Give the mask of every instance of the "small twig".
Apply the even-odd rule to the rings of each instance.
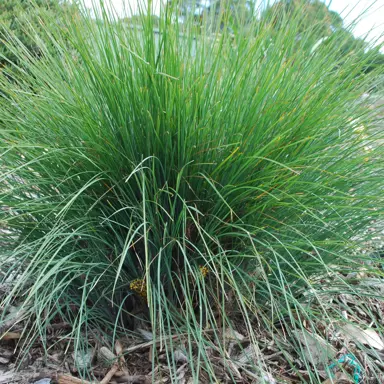
[[[126,354],[139,350],[143,348],[152,347],[156,346],[161,343],[167,340],[174,340],[187,335],[186,333],[182,333],[180,334],[179,334],[167,337],[160,338],[156,340],[153,340],[140,344],[124,349],[123,352]],[[209,333],[215,332],[217,330],[215,329],[211,329],[207,330],[202,331],[204,334]]]
[[[168,338],[164,338],[157,340],[153,341],[153,340],[143,343],[137,345],[124,349],[124,353],[127,354],[143,348],[152,347],[155,345],[159,344],[167,339]],[[176,339],[180,337],[180,335],[176,335],[169,338],[170,339]]]
[[[155,344],[160,344],[160,340],[153,341],[151,340],[141,344],[135,345],[132,347],[126,348],[124,349],[124,353],[129,353],[134,352],[138,350],[143,348],[147,348],[151,347]],[[179,335],[173,337],[171,338],[176,339]],[[163,339],[162,341],[164,341]]]
[[[19,332],[7,332],[0,337],[0,342],[1,340],[5,340],[20,339],[21,337],[21,333]]]
[[[62,323],[56,323],[47,325],[47,330],[65,329],[73,327],[68,323],[64,322],[60,322]]]
[[[279,356],[283,354],[283,351],[278,351],[270,355],[267,355],[263,356],[263,360],[273,360],[274,358]]]
[[[58,376],[58,384],[97,384],[96,382],[92,382],[82,379],[80,379],[70,375],[63,374]],[[108,384],[119,368],[118,364],[114,364],[113,366],[105,376],[99,383],[100,384]]]
[[[245,368],[243,367],[245,366],[242,366],[240,367],[245,374],[252,379],[260,380],[260,377],[258,376],[254,373]]]
[[[116,362],[116,364],[114,364],[110,370],[103,379],[103,380],[100,381],[100,384],[108,384],[109,382],[115,374],[119,369],[119,366]]]
[[[122,352],[123,354],[123,349],[121,343],[117,340],[115,344],[115,351],[118,358],[118,362],[117,360],[112,367],[106,375],[100,382],[100,384],[108,384],[109,382],[115,374],[119,369],[119,362],[125,365],[125,361]]]
[[[62,374],[63,375],[59,375],[57,380],[58,382],[58,384],[94,384],[90,382],[82,379],[80,379],[70,375]]]

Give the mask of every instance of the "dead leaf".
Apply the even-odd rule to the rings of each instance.
[[[9,331],[17,324],[23,320],[24,316],[26,313],[26,311],[21,309],[17,307],[10,307],[9,309],[9,313],[1,324],[0,329],[0,333],[11,333],[6,331]]]
[[[240,373],[236,363],[230,359],[224,359],[220,358],[218,361],[224,368],[230,370],[233,375],[237,377],[237,379],[242,380],[242,378],[241,373]]]
[[[10,359],[5,357],[0,356],[0,364],[4,364],[4,365],[9,363]]]
[[[153,340],[153,336],[152,332],[139,328],[137,330],[141,335],[143,339],[143,340],[148,341],[149,341]]]
[[[122,355],[123,351],[123,348],[119,340],[116,340],[115,345],[115,349],[116,353],[118,356]]]
[[[7,384],[11,382],[13,382],[14,376],[15,376],[14,372],[5,372],[0,374],[0,384]]]
[[[367,345],[380,351],[384,350],[384,343],[379,334],[372,328],[368,328],[364,330],[356,325],[350,323],[341,327],[341,331],[345,337],[351,341],[357,342],[362,344]]]
[[[179,384],[185,384],[186,382],[186,377],[185,379],[186,372],[186,368],[187,364],[184,364],[180,367],[179,367],[176,373],[176,382]]]
[[[14,351],[8,349],[4,349],[0,347],[0,356],[4,358],[10,358],[14,355]]]
[[[85,351],[76,351],[76,352],[72,354],[72,356],[74,360],[76,368],[80,369],[84,369],[89,368],[91,364],[95,354],[95,349],[91,348]]]
[[[33,383],[34,384],[50,384],[51,382],[51,378],[43,378],[45,379],[41,379]]]
[[[266,373],[268,374],[264,374],[263,379],[265,383],[266,384],[277,384],[276,380],[273,377],[270,373]]]
[[[188,362],[188,358],[187,357],[180,349],[176,349],[174,352],[174,359],[176,363],[180,363],[184,364]]]
[[[245,338],[244,336],[235,330],[230,328],[226,328],[225,335],[225,339],[229,341],[235,341],[242,342]]]
[[[380,351],[384,350],[384,343],[382,339],[378,333],[373,329],[371,328],[367,328],[364,332],[367,337],[367,340],[370,346]]]
[[[318,335],[309,332],[305,330],[301,331],[295,329],[293,332],[297,339],[303,346],[302,352],[306,359],[311,362],[312,365],[318,368],[324,367],[328,360],[332,359],[336,356],[337,352],[335,348],[329,343]]]
[[[113,352],[108,349],[108,348],[104,346],[99,349],[97,356],[97,360],[99,364],[105,367],[110,367],[115,362],[117,357],[116,356]]]
[[[254,364],[257,359],[258,355],[258,349],[255,345],[251,344],[250,345],[243,349],[241,353],[237,356],[235,360],[239,363],[242,364]]]

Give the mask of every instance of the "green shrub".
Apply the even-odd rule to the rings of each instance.
[[[241,30],[234,36],[225,33],[193,35],[185,24],[181,35],[169,12],[159,18],[159,33],[154,33],[151,17],[141,16],[141,28],[130,28],[103,13],[98,23],[90,19],[74,20],[63,30],[45,29],[46,38],[35,41],[42,53],[38,61],[16,40],[8,46],[20,59],[10,80],[2,76],[0,84],[9,94],[0,103],[1,174],[0,217],[3,226],[0,255],[6,279],[19,275],[2,304],[4,308],[23,298],[23,307],[34,316],[29,338],[44,337],[48,325],[60,318],[72,324],[76,348],[82,348],[81,332],[96,328],[115,337],[134,327],[137,314],[150,321],[154,338],[185,334],[191,346],[187,351],[195,379],[204,372],[214,382],[215,372],[205,348],[213,345],[225,357],[225,344],[218,329],[239,324],[256,345],[257,327],[278,333],[282,324],[287,335],[303,327],[303,320],[316,330],[318,309],[330,294],[354,290],[341,274],[358,269],[360,260],[352,256],[353,236],[365,241],[364,228],[383,213],[382,147],[375,144],[383,132],[377,128],[376,112],[359,98],[373,83],[378,71],[362,74],[365,63],[357,53],[340,59],[339,41],[331,36],[325,46],[320,45],[312,54],[301,48],[318,31],[316,26],[297,39],[300,16],[299,9],[278,33],[267,20],[254,22],[258,33],[251,37]],[[176,369],[170,358],[175,340],[164,343],[171,368]],[[309,380],[320,380],[316,369]],[[55,55],[46,47],[53,43]],[[330,309],[324,316],[334,316]]]
[[[50,28],[52,28],[62,20],[64,14],[70,15],[74,16],[77,11],[76,6],[65,1],[57,0],[3,0],[0,5],[0,37],[2,41],[8,40],[10,30],[13,37],[19,40],[30,53],[39,58],[40,53],[36,39],[36,34],[42,35],[44,28],[40,25],[44,23],[40,17],[40,11],[43,10],[47,16],[44,21],[51,23]],[[7,49],[7,45],[2,43],[0,47],[0,68],[8,64],[19,59],[18,55],[14,55],[12,49]]]

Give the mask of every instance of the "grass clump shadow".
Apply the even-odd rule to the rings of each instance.
[[[262,380],[269,368],[263,359],[261,333],[274,334],[276,347],[284,353],[296,353],[303,359],[307,375],[286,355],[292,375],[308,382],[320,382],[329,355],[322,356],[318,366],[305,354],[306,342],[300,343],[297,333],[319,334],[328,339],[322,327],[344,321],[337,309],[329,304],[329,297],[345,293],[362,297],[374,295],[345,276],[361,269],[361,258],[351,250],[368,238],[364,230],[383,215],[382,131],[377,113],[361,95],[373,86],[380,70],[365,73],[366,63],[358,53],[340,58],[338,39],[331,37],[313,51],[308,50],[308,42],[315,41],[318,25],[302,31],[300,9],[287,19],[281,15],[279,28],[275,28],[275,17],[255,20],[244,32],[197,28],[194,20],[175,23],[172,8],[166,7],[156,24],[144,13],[134,20],[141,25],[129,25],[102,9],[95,19],[83,17],[72,19],[66,28],[45,29],[45,36],[36,39],[41,57],[32,57],[20,42],[8,36],[8,49],[20,59],[0,80],[3,95],[0,101],[1,175],[1,263],[4,283],[17,275],[2,302],[3,313],[22,298],[22,307],[32,317],[25,338],[45,340],[49,325],[60,320],[70,324],[74,349],[86,348],[84,336],[96,330],[111,340],[146,326],[156,341],[160,342],[175,382],[177,369],[174,354],[182,345],[193,381],[217,382],[217,360],[232,382],[239,370]],[[229,329],[245,335],[248,346],[236,338],[233,348],[252,357],[234,363],[228,353]],[[153,365],[160,359],[158,349],[152,348]],[[371,265],[370,273],[380,276],[380,272]]]

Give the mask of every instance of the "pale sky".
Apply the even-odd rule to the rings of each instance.
[[[347,24],[353,22],[357,18],[366,10],[367,10],[359,20],[354,29],[355,36],[362,37],[369,33],[368,39],[378,39],[381,35],[380,41],[384,41],[384,0],[333,0],[330,5],[330,9],[331,9],[339,13],[343,18]],[[325,4],[329,4],[328,0]]]
[[[380,41],[384,41],[384,0],[323,0],[326,4],[330,4],[330,8],[340,14],[347,24],[352,23],[365,10],[369,7],[372,6],[357,23],[354,29],[355,36],[362,37],[369,33],[368,39],[376,39],[381,36]],[[138,12],[138,4],[147,4],[147,0],[104,0],[106,6],[112,6],[116,11],[118,15],[130,14]],[[161,5],[167,0],[152,0],[152,9],[154,14],[159,14]],[[93,4],[98,3],[99,0],[83,0],[86,7],[93,8]],[[256,0],[259,3],[264,1],[262,0]],[[274,3],[275,0],[269,1]]]

